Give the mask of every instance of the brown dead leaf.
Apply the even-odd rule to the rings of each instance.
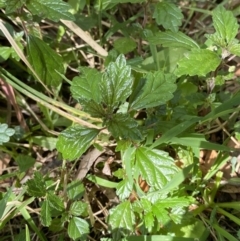
[[[105,150],[101,151],[95,148],[94,149],[89,151],[82,159],[79,166],[77,174],[75,179],[81,180],[85,177],[87,173],[90,169],[93,164],[100,155],[105,152]]]
[[[216,158],[218,154],[215,150],[201,150],[200,153],[200,161],[199,159],[200,165],[200,170],[202,171],[203,175],[206,175],[207,173],[214,163]]]
[[[10,155],[6,153],[0,151],[0,174],[1,176],[3,172],[7,167],[11,159]]]

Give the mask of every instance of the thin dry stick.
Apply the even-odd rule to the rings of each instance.
[[[20,125],[26,132],[30,130],[29,129],[27,125],[20,109],[16,101],[16,99],[14,91],[12,87],[2,79],[0,79],[0,85],[2,86],[2,90],[4,91],[7,98],[11,104],[14,108],[16,113],[16,116],[18,120]]]
[[[238,112],[237,110],[235,113],[234,111],[231,115],[228,119],[228,120],[221,124],[221,126],[219,126],[216,128],[205,133],[203,134],[211,134],[216,132],[222,129],[222,127],[226,126],[226,125],[230,119],[231,120]],[[237,109],[239,107],[238,105]]]
[[[230,138],[236,145],[238,147],[240,147],[240,145],[238,141],[232,136],[230,134],[226,129],[223,125],[222,127],[222,125],[218,118],[216,120],[217,123],[223,130]]]

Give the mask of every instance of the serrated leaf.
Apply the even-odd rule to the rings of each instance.
[[[157,106],[164,104],[173,97],[173,93],[176,89],[177,88],[175,82],[176,78],[174,75],[170,74],[165,74],[161,71],[157,71],[152,73],[150,72],[146,74],[145,79],[145,83],[142,88],[138,93],[139,93],[132,102],[130,108],[132,109],[136,109],[149,108]]]
[[[111,62],[108,66],[104,74],[103,75],[100,85],[100,91],[102,98],[102,102],[106,105],[109,110],[109,112],[112,112],[120,103],[124,102],[131,93],[131,89],[133,82],[133,80],[131,74],[131,70],[130,66],[126,65],[126,60],[124,56],[120,55],[116,60],[116,62]]]
[[[164,48],[165,47],[173,47],[190,49],[195,48],[199,48],[199,46],[194,40],[183,33],[181,32],[176,32],[166,31],[164,32],[160,32],[155,35],[156,36],[151,36],[147,38],[150,44],[162,44]]]
[[[19,9],[25,4],[26,0],[7,0],[6,9],[6,14],[8,14],[14,12]]]
[[[194,197],[193,199],[190,195],[189,197],[168,197],[167,199],[163,199],[159,200],[154,204],[162,208],[167,208],[182,207],[186,207],[195,202]]]
[[[161,224],[159,225],[162,225],[167,224],[170,220],[167,210],[162,207],[158,205],[153,204],[152,207],[152,211],[156,217],[158,222]]]
[[[89,147],[90,146],[93,139],[98,135],[99,131],[100,130],[89,128],[84,128],[80,126],[72,126],[63,131],[59,136],[59,138],[56,146],[58,150],[62,153],[64,159],[73,160],[80,157]]]
[[[19,167],[20,172],[25,172],[35,164],[36,160],[30,156],[25,155],[21,154],[17,155],[17,156],[15,160],[17,164]]]
[[[114,41],[113,45],[116,50],[120,53],[125,54],[130,52],[134,50],[137,46],[136,42],[130,38],[126,37],[121,37],[123,38],[120,38],[115,41]]]
[[[79,101],[84,100],[93,100],[98,103],[99,103],[100,99],[99,86],[101,80],[102,74],[95,69],[85,68],[84,67],[80,69],[81,71],[81,75],[73,79],[70,89],[73,97],[74,98]]]
[[[29,62],[31,63],[34,69],[39,76],[42,81],[48,85],[52,87],[57,87],[61,84],[62,78],[56,71],[57,71],[61,74],[64,74],[64,70],[63,61],[61,57],[43,41],[35,36],[29,35],[27,39],[27,49]]]
[[[74,240],[80,239],[81,240],[87,240],[87,236],[89,232],[89,225],[85,220],[78,217],[73,217],[70,221],[68,227],[68,233],[69,237],[73,239]]]
[[[116,193],[119,197],[122,200],[129,197],[133,189],[133,184],[129,182],[127,178],[124,179],[120,182],[119,183],[117,187],[115,188],[117,189]]]
[[[151,233],[154,226],[154,220],[155,222],[154,217],[154,216],[152,212],[148,212],[150,213],[146,213],[144,216],[144,222],[145,226],[147,229],[149,233]]]
[[[46,185],[42,175],[38,172],[35,172],[33,178],[27,181],[27,188],[28,186],[27,192],[32,196],[36,197],[40,197],[45,196],[46,192]]]
[[[30,0],[32,1],[27,1],[27,7],[29,10],[33,15],[37,15],[42,18],[47,18],[51,20],[56,22],[60,20],[61,19],[70,20],[74,20],[74,16],[68,11],[71,9],[71,6],[67,3],[61,0]]]
[[[128,115],[127,114],[117,113],[118,114],[113,114],[111,118],[110,118],[106,121],[106,125],[108,129],[115,138],[119,138],[120,137],[124,139],[137,140],[141,140],[142,136],[139,130],[138,129],[138,125],[136,121]]]
[[[11,47],[7,47],[3,46],[5,47],[0,47],[0,62],[4,62],[5,61],[9,58],[13,51]]]
[[[5,124],[0,124],[0,145],[9,141],[10,140],[10,136],[14,135],[15,131],[14,129],[10,128],[8,128],[8,125],[4,123]]]
[[[132,232],[134,231],[135,217],[133,212],[132,209],[130,201],[124,201],[114,208],[110,210],[110,213],[108,217],[108,222],[111,230],[113,234],[113,238],[117,240],[123,235],[127,235]]]
[[[48,192],[47,195],[47,199],[46,199],[48,202],[50,208],[60,211],[63,211],[65,209],[63,201],[60,197],[56,195],[52,192]]]
[[[42,205],[41,208],[40,214],[41,222],[44,225],[42,226],[46,226],[49,227],[51,223],[52,220],[51,215],[49,204],[49,202],[45,200]]]
[[[240,56],[240,44],[230,44],[232,45],[228,46],[228,51],[232,54],[239,56]]]
[[[181,25],[183,17],[183,15],[181,12],[181,11],[175,4],[165,1],[156,4],[153,15],[153,18],[155,18],[158,25],[162,25],[165,29],[168,29],[174,32],[177,32],[180,25]]]
[[[72,200],[81,199],[85,191],[84,185],[79,180],[75,180],[71,182],[67,185],[67,194],[68,198]]]
[[[213,12],[213,17],[212,15],[213,21],[213,25],[215,29],[218,36],[226,42],[226,46],[228,44],[234,39],[238,32],[238,28],[239,26],[236,19],[233,14],[232,11],[228,11],[221,5],[219,5]]]
[[[201,76],[206,76],[209,72],[214,71],[215,71],[218,66],[221,62],[221,58],[215,53],[207,49],[193,49],[187,56],[179,61],[179,65],[177,70],[176,71],[177,76],[188,75],[192,76],[196,75]]]
[[[52,151],[57,148],[56,147],[57,138],[55,137],[38,136],[35,136],[31,137],[31,142],[36,144],[48,150]]]
[[[107,113],[102,104],[97,103],[93,100],[89,101],[82,101],[81,103],[85,112],[91,115],[92,117],[103,118],[105,117]]]
[[[70,207],[69,211],[71,215],[78,216],[83,215],[87,210],[87,204],[80,201],[75,201],[77,202],[73,202]]]
[[[148,185],[149,185],[155,189],[160,189],[164,186],[170,181],[173,176],[173,175],[177,173],[178,169],[175,164],[173,159],[166,152],[159,150],[155,149],[151,149],[144,147],[139,147],[136,151],[135,160],[136,158],[136,165],[135,163],[136,168],[135,172],[139,173],[140,174],[142,179],[147,181]]]

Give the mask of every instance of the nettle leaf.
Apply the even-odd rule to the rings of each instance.
[[[114,41],[113,45],[116,50],[120,53],[125,54],[134,50],[137,46],[136,42],[132,39],[127,37],[123,37],[121,38],[120,38],[115,41]]]
[[[98,135],[99,131],[100,130],[88,128],[84,128],[80,126],[73,126],[64,130],[60,135],[56,146],[58,150],[58,151],[62,153],[64,159],[73,160],[79,158],[89,147],[93,139]]]
[[[85,190],[84,186],[82,182],[78,180],[75,180],[71,182],[67,185],[67,194],[68,198],[72,200],[81,199],[85,191]]]
[[[27,7],[32,14],[40,16],[42,18],[47,18],[51,20],[56,22],[60,20],[60,19],[71,20],[75,20],[74,16],[68,11],[71,9],[71,6],[67,3],[61,0],[30,0],[32,1],[27,1]]]
[[[166,224],[172,219],[170,219],[168,211],[162,207],[158,205],[153,204],[152,207],[152,212],[153,212],[155,217],[156,217],[158,222],[162,225]]]
[[[68,227],[68,233],[69,237],[73,239],[74,240],[80,239],[81,240],[87,240],[87,236],[89,232],[89,226],[88,222],[81,218],[77,217],[73,217],[70,221]]]
[[[106,111],[103,106],[102,104],[97,103],[93,100],[89,101],[82,101],[81,104],[82,105],[85,112],[89,114],[93,117],[102,118],[106,116]]]
[[[240,44],[230,44],[232,45],[228,46],[228,51],[232,54],[239,56],[240,56]]]
[[[226,44],[228,44],[234,39],[238,32],[238,28],[239,26],[236,19],[233,14],[232,11],[228,11],[221,5],[214,10],[212,14],[213,14],[212,19],[213,17],[213,25],[216,31],[216,34],[222,39],[226,41]]]
[[[131,88],[133,83],[133,79],[131,75],[131,70],[130,66],[126,65],[126,60],[124,56],[120,55],[116,60],[116,62],[113,62],[109,64],[104,74],[103,75],[100,85],[100,92],[102,96],[102,100],[105,105],[112,111],[122,102],[125,102],[126,98],[131,94]]]
[[[27,192],[32,196],[36,197],[40,197],[45,196],[46,192],[46,185],[44,180],[42,174],[38,172],[34,172],[34,177],[31,179],[27,181]]]
[[[70,207],[69,211],[71,215],[78,216],[83,215],[87,210],[87,204],[80,201],[75,201],[77,202],[73,202]]]
[[[182,32],[178,32],[166,31],[167,32],[162,32],[158,33],[154,36],[148,37],[147,40],[148,40],[150,44],[160,44],[164,46],[162,47],[176,47],[190,49],[195,48],[199,48],[199,46],[194,40],[183,33]]]
[[[167,208],[182,207],[186,207],[195,202],[195,200],[194,198],[190,196],[185,196],[187,197],[169,197],[166,199],[162,199],[155,202],[155,205],[160,207],[163,208]]]
[[[63,211],[65,209],[63,201],[60,197],[56,195],[52,192],[48,192],[47,195],[47,199],[46,199],[48,202],[50,208],[60,211]]]
[[[36,159],[32,157],[27,155],[20,154],[18,155],[17,156],[15,160],[17,164],[19,167],[20,172],[26,172],[29,168],[33,167],[36,161]]]
[[[150,186],[156,189],[160,189],[164,186],[170,181],[174,174],[176,174],[178,170],[177,166],[175,164],[173,159],[166,152],[159,150],[155,149],[151,149],[144,147],[139,147],[136,151],[135,157],[136,159],[136,170],[134,170],[140,174],[142,179],[146,181]]]
[[[158,25],[162,25],[165,29],[168,29],[174,32],[177,32],[180,25],[181,25],[183,17],[183,14],[182,14],[180,9],[174,4],[165,1],[156,4],[155,9],[153,14],[153,18],[155,18]]]
[[[59,55],[44,42],[40,39],[34,36],[30,35],[29,35],[27,39],[27,49],[29,62],[31,63],[34,69],[39,76],[42,81],[48,85],[52,87],[57,87],[61,84],[62,78],[56,71],[57,71],[61,74],[64,74],[64,69],[62,57]]]
[[[46,200],[45,200],[42,205],[41,208],[40,214],[41,222],[43,225],[44,226],[50,226],[51,222],[52,222],[51,213],[49,205],[49,202]]]
[[[110,118],[106,120],[106,125],[108,129],[115,138],[119,138],[120,137],[124,139],[137,140],[141,140],[142,138],[142,136],[139,130],[138,129],[138,123],[132,118],[127,114],[117,113],[118,114],[113,114]]]
[[[207,49],[193,49],[186,57],[180,60],[178,64],[179,64],[178,68],[175,73],[179,76],[186,75],[195,76],[193,75],[204,76],[210,72],[216,70],[216,69],[221,62],[221,58],[215,53]]]
[[[176,89],[177,87],[175,83],[176,78],[174,75],[170,74],[164,74],[162,71],[152,72],[148,72],[145,77],[145,83],[142,88],[143,89],[137,93],[139,93],[132,102],[131,105],[131,109],[138,109],[149,108],[164,104],[173,97],[173,93]]]
[[[121,236],[125,234],[126,235],[134,231],[135,220],[135,216],[132,209],[130,201],[124,201],[117,206],[111,209],[108,218],[108,222],[111,230],[112,230],[113,236],[117,241]]]
[[[6,14],[8,14],[14,12],[18,9],[19,9],[25,4],[26,0],[7,0],[6,3],[7,3],[6,6]]]
[[[122,200],[129,197],[133,189],[133,183],[130,183],[128,179],[126,178],[124,179],[120,182],[119,183],[117,187],[115,188],[117,189],[116,193],[119,197]]]
[[[8,125],[4,123],[5,124],[0,124],[0,145],[9,141],[11,136],[14,135],[15,131],[14,129],[10,128],[8,128]]]
[[[100,72],[95,69],[88,68],[84,67],[83,67],[79,70],[81,70],[81,75],[77,77],[73,78],[73,80],[70,88],[73,98],[74,98],[79,101],[84,100],[93,100],[98,103],[100,102],[100,90],[99,86],[102,76]]]

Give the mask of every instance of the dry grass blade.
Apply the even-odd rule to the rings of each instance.
[[[4,25],[1,19],[0,22],[0,29],[8,40],[13,48],[21,59],[31,71],[39,82],[40,82],[49,93],[51,93],[51,92],[47,87],[42,81],[35,71],[34,70],[27,59],[24,55],[22,51],[17,44],[7,29]]]
[[[100,46],[97,42],[93,40],[91,36],[85,32],[78,26],[73,22],[71,21],[65,20],[61,20],[61,22],[65,25],[78,36],[86,42],[90,46],[100,55],[106,57],[108,54],[108,52]]]

